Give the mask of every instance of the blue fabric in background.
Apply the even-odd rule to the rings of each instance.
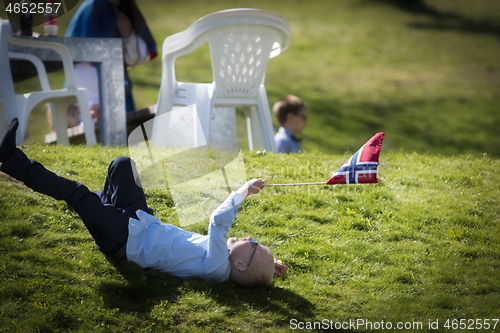
[[[128,16],[136,33],[145,41],[150,53],[150,58],[153,59],[157,54],[157,49],[156,44],[148,27],[134,0],[124,0],[120,1],[120,5],[116,7],[107,0],[85,0],[79,7],[72,19],[65,34],[66,37],[83,37],[106,38],[120,38],[120,37],[115,25],[116,15],[117,10],[122,12]],[[132,84],[125,66],[124,65],[125,83],[126,112],[130,112],[135,110],[135,104],[132,93]]]

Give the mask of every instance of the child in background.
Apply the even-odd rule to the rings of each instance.
[[[78,104],[71,104],[68,108],[66,112],[67,112],[67,127],[70,128],[77,126],[79,126],[82,122],[80,118],[80,110]],[[51,108],[49,104],[47,104],[47,117],[51,131],[51,132],[55,132],[55,127],[53,119],[52,112]]]
[[[302,133],[306,126],[308,110],[307,109],[307,104],[298,97],[291,95],[287,95],[274,104],[273,111],[277,118],[280,125],[279,129],[275,136],[275,139],[279,153],[292,153],[301,152],[299,141],[295,136],[297,134]]]
[[[270,286],[274,274],[284,275],[287,269],[286,265],[275,259],[270,249],[258,243],[250,237],[238,238],[228,238],[229,229],[239,207],[247,196],[259,193],[266,183],[265,179],[254,179],[249,181],[236,192],[231,193],[228,197],[213,213],[210,219],[208,235],[202,235],[190,232],[169,224],[162,224],[158,218],[154,217],[152,209],[147,206],[145,196],[136,175],[134,162],[126,157],[117,158],[110,164],[103,190],[96,193],[90,192],[87,187],[74,181],[63,178],[46,169],[39,163],[29,159],[15,144],[16,132],[19,123],[16,117],[9,125],[0,144],[0,170],[23,183],[35,191],[67,202],[78,214],[94,239],[99,248],[104,254],[127,259],[144,268],[152,268],[180,278],[199,277],[203,279],[219,282],[230,280],[247,287]]]

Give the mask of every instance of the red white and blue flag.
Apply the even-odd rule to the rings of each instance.
[[[379,155],[382,144],[384,133],[377,133],[368,141],[330,178],[326,184],[330,185],[337,184],[347,184],[370,183],[377,183],[377,170],[379,159]]]

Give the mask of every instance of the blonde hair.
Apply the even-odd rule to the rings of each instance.
[[[269,286],[272,282],[273,277],[274,273],[274,257],[270,251],[264,256],[255,256],[252,261],[250,266],[244,271],[240,271],[236,269],[232,261],[231,266],[230,279],[235,282],[243,286],[248,287],[265,287]]]
[[[298,114],[302,110],[307,108],[307,104],[299,98],[293,95],[287,95],[274,104],[273,108],[273,112],[277,118],[281,126],[285,123],[288,113]]]

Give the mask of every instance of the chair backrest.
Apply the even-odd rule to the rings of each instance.
[[[210,47],[213,77],[215,83],[217,99],[234,98],[247,99],[255,99],[258,93],[259,85],[264,82],[265,74],[269,59],[288,47],[289,43],[289,26],[287,21],[282,15],[268,11],[253,9],[232,9],[209,14],[199,19],[184,31],[166,38],[163,45],[163,57],[167,72],[168,85],[175,86],[175,75],[174,66],[175,58],[191,52],[203,43],[208,42]]]

